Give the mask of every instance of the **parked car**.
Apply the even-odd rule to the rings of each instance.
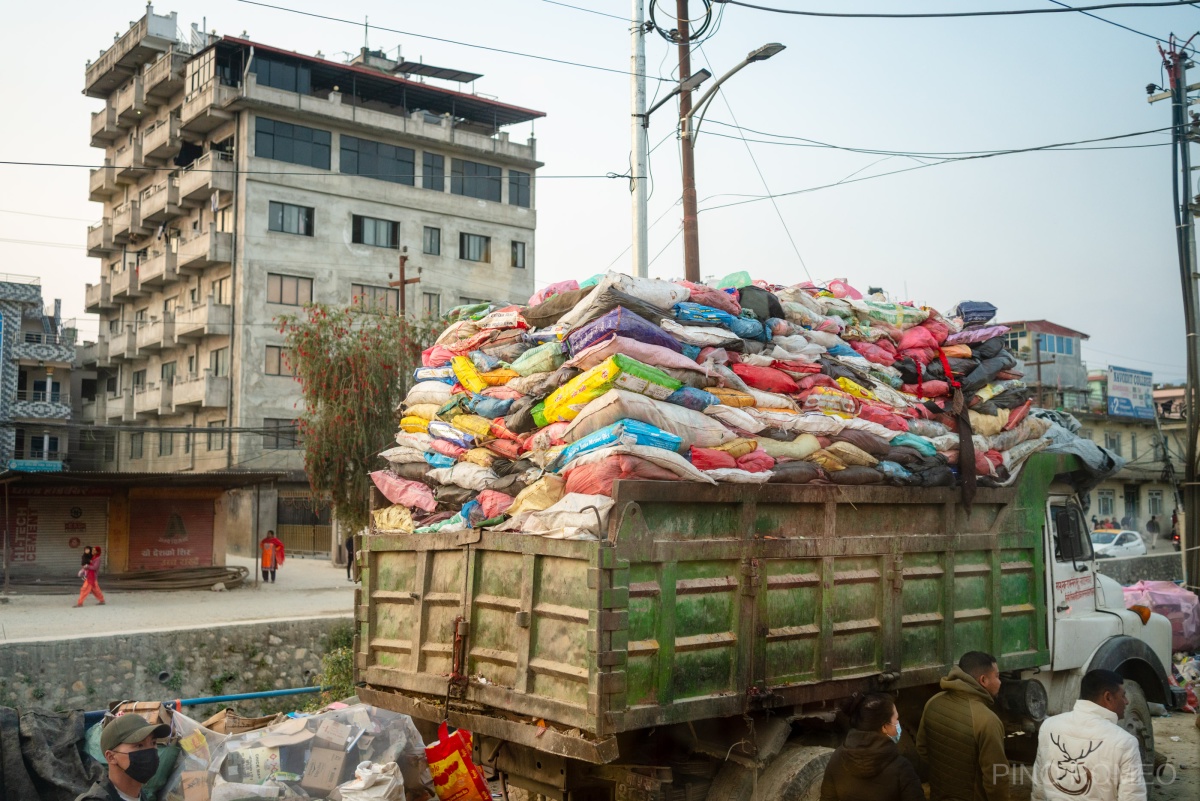
[[[1147,551],[1146,545],[1138,532],[1130,530],[1099,530],[1092,533],[1091,538],[1095,554],[1098,558],[1145,555]]]

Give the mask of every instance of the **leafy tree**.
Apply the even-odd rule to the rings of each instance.
[[[278,318],[302,392],[304,408],[297,421],[304,445],[306,471],[314,494],[330,497],[335,517],[356,531],[368,524],[369,473],[383,464],[377,454],[388,447],[396,431],[395,411],[408,389],[413,369],[421,365],[420,352],[431,344],[444,321],[434,318],[400,317],[358,302],[342,309],[314,303],[301,313]]]

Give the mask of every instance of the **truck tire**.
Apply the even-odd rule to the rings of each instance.
[[[724,765],[710,787],[707,801],[809,801],[817,801],[826,767],[833,752],[830,748],[792,743],[784,746],[782,750],[758,776],[756,782],[753,771],[730,761]]]
[[[1144,692],[1139,683],[1130,679],[1126,679],[1124,685],[1127,697],[1127,705],[1124,716],[1118,723],[1138,740],[1143,766],[1155,770],[1155,745],[1152,719],[1149,706]]]

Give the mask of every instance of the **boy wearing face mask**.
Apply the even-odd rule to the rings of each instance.
[[[902,730],[893,697],[882,693],[867,693],[859,699],[851,712],[852,730],[848,733],[844,744],[833,753],[824,775],[820,793],[820,801],[924,801],[924,794],[915,768],[900,752],[898,746]]]
[[[170,733],[170,727],[164,724],[151,724],[137,714],[127,714],[113,720],[102,730],[100,742],[104,757],[108,765],[108,778],[96,783],[86,792],[78,796],[75,801],[138,801],[142,787],[153,778],[159,767],[158,755],[155,741],[167,737]]]

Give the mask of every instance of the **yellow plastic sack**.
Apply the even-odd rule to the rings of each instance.
[[[437,419],[437,414],[440,407],[438,404],[416,404],[406,409],[405,415],[418,417],[430,421]]]
[[[460,384],[470,392],[478,394],[483,392],[488,386],[480,376],[470,359],[461,355],[452,357],[451,365]]]
[[[430,420],[423,417],[409,415],[402,418],[400,422],[400,426],[401,430],[411,433],[418,433],[427,432]]]
[[[484,448],[472,448],[465,453],[459,460],[467,462],[489,469],[498,457],[490,451]]]
[[[838,457],[824,449],[815,452],[808,456],[805,461],[813,462],[819,465],[827,471],[834,472],[846,469],[847,465],[841,461]]]
[[[765,438],[758,442],[759,447],[775,459],[788,458],[803,460],[820,449],[820,444],[816,437],[810,434],[801,434],[794,441],[786,442]]]
[[[547,423],[573,420],[588,403],[608,391],[621,372],[614,359],[611,357],[572,379],[549,396],[545,402],[544,413]]]
[[[402,505],[396,504],[373,512],[376,528],[381,531],[396,531],[410,533],[414,532],[414,525],[410,510]]]
[[[754,406],[754,400],[752,396],[747,393],[735,389],[722,387],[711,387],[704,390],[720,398],[721,404],[736,407],[747,407]]]
[[[972,411],[968,412],[972,431],[976,434],[984,436],[995,436],[999,434],[1007,423],[1009,418],[1010,410],[1001,407],[996,415],[985,415]]]
[[[847,466],[851,465],[872,467],[878,464],[878,459],[851,443],[843,441],[830,444],[825,450]]]
[[[876,400],[875,395],[870,391],[864,388],[856,382],[850,379],[843,377],[838,377],[835,382],[846,392],[857,398],[864,400]]]
[[[490,387],[501,386],[506,384],[513,379],[521,375],[514,370],[505,368],[498,368],[478,375]]]
[[[746,455],[754,451],[758,446],[758,441],[753,439],[739,438],[723,444],[712,446],[713,450],[719,450],[729,454],[732,458],[736,459]]]
[[[559,501],[564,496],[565,480],[553,475],[546,475],[534,483],[529,485],[518,494],[507,512],[510,517],[514,517],[522,511],[543,511]]]
[[[453,427],[461,431],[472,434],[479,440],[490,436],[492,422],[482,417],[472,414],[461,414],[454,417],[450,422]]]

